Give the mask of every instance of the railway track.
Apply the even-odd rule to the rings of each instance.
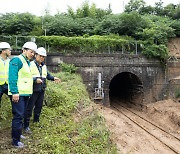
[[[128,108],[124,107],[123,105],[117,104],[112,104],[114,105],[110,105],[114,108],[139,127],[159,141],[175,153],[178,154],[180,154],[180,138],[177,137],[168,132],[162,128],[158,126],[152,122],[144,118],[136,113],[132,111]]]

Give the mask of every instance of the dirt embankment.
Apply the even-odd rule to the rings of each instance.
[[[169,52],[171,56],[176,58],[180,58],[180,38],[173,38],[169,40],[168,46]]]
[[[107,126],[109,129],[111,133],[113,142],[117,145],[118,149],[118,153],[123,154],[131,153],[132,154],[141,154],[139,153],[147,154],[151,153],[156,154],[162,153],[164,154],[168,154],[175,153],[159,141],[157,139],[150,135],[131,121],[127,118],[111,107],[106,107],[99,104],[96,104],[95,106],[105,119],[106,121]],[[160,101],[155,103],[149,104],[144,111],[139,111],[135,109],[131,108],[133,111],[150,121],[151,121],[168,132],[180,138],[180,103],[172,101],[173,100],[163,100],[165,101]]]
[[[127,118],[111,107],[107,107],[100,104],[95,104],[95,107],[105,119],[107,126],[110,130],[113,142],[117,145],[118,149],[118,153],[123,154],[147,154],[151,153],[156,154],[161,154],[159,153],[167,154],[176,153],[152,136],[148,134],[135,124],[133,123]],[[131,107],[131,111],[132,110],[146,119],[152,122],[158,126],[164,129],[164,130],[180,139],[180,104],[179,100],[173,100],[170,99],[148,104],[143,111],[139,111]],[[171,58],[178,59],[180,58],[180,38],[174,38],[169,41],[168,45],[169,53],[171,56]]]

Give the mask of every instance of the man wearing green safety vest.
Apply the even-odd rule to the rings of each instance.
[[[11,54],[11,48],[9,44],[10,43],[4,42],[0,42],[0,107],[1,105],[1,99],[3,94],[6,93],[4,94],[8,95],[8,77],[9,61],[10,61],[9,57]]]
[[[33,88],[33,80],[32,75],[30,69],[30,60],[33,59],[35,53],[37,49],[37,45],[33,42],[27,42],[23,45],[22,50],[22,54],[11,59],[9,65],[9,75],[8,79],[9,89],[9,95],[13,95],[12,96],[11,100],[13,117],[12,122],[12,145],[18,148],[23,148],[24,144],[20,141],[20,139],[22,135],[23,121],[26,107],[30,96],[31,96]]]
[[[24,124],[24,129],[26,133],[31,133],[29,126],[30,117],[32,116],[32,112],[34,112],[33,122],[39,122],[40,114],[42,109],[44,97],[44,94],[46,86],[46,79],[48,80],[55,81],[56,83],[60,82],[60,79],[51,75],[47,70],[47,68],[44,62],[46,55],[47,57],[46,51],[43,47],[39,47],[41,48],[38,48],[36,53],[35,56],[35,60],[31,62],[31,63],[30,67],[33,78],[33,93],[29,100],[27,108],[25,113]]]

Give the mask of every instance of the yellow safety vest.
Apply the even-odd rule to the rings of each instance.
[[[0,85],[2,85],[6,83],[8,83],[8,77],[9,63],[10,59],[9,58],[3,61],[3,60],[0,56]]]
[[[19,57],[23,64],[22,68],[19,70],[18,75],[18,79],[17,83],[18,91],[20,95],[23,94],[21,95],[28,94],[26,95],[32,94],[33,90],[33,80],[30,68],[27,62],[23,56],[21,55],[17,56]],[[12,95],[11,92],[10,94]]]
[[[42,68],[42,75],[40,75],[40,73],[34,61],[33,60],[30,64],[30,66],[31,72],[33,77],[39,77],[46,78],[47,76],[47,69],[46,65],[43,65]]]

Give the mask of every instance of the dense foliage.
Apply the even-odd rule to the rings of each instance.
[[[86,36],[80,37],[82,36],[77,37],[73,37],[57,36],[42,36],[37,38],[37,41],[42,42],[46,42],[44,43],[48,44],[51,49],[52,52],[67,53],[100,53],[104,52],[105,53],[124,50],[124,51],[129,52],[134,52],[134,50],[129,50],[132,48],[130,47],[136,44],[134,43],[139,43],[130,37],[121,37],[117,35],[110,35],[106,36],[95,35],[90,37]]]
[[[3,41],[5,36],[21,35],[22,36],[26,35],[33,36],[50,36],[47,38],[40,37],[44,41],[45,39],[47,45],[53,46],[54,49],[59,49],[61,53],[66,48],[66,52],[73,49],[76,50],[85,52],[97,52],[105,50],[105,52],[109,51],[109,48],[116,51],[123,50],[123,46],[130,46],[126,44],[121,44],[122,40],[117,39],[113,45],[112,41],[107,41],[107,36],[113,34],[119,36],[128,36],[137,41],[139,46],[138,51],[150,57],[155,57],[161,59],[166,59],[168,55],[167,48],[167,43],[169,38],[180,36],[180,4],[170,4],[163,6],[163,1],[156,2],[154,7],[145,5],[147,4],[142,0],[130,0],[126,6],[124,12],[120,14],[113,14],[110,5],[105,10],[97,8],[95,4],[89,5],[87,1],[86,1],[75,11],[69,6],[67,13],[58,13],[52,17],[47,10],[45,15],[40,17],[27,13],[16,13],[0,14],[0,35],[3,35],[3,38],[0,38],[0,41]],[[8,41],[12,42],[13,47],[15,46],[15,42],[10,37]],[[16,48],[20,48],[21,44],[16,42]],[[105,36],[99,39],[95,39],[98,35]],[[115,47],[120,40],[119,47]],[[24,38],[19,41],[24,43]],[[46,43],[39,43],[44,46]],[[86,44],[90,42],[90,46]],[[136,48],[136,46],[132,47],[132,49]],[[59,36],[58,40],[56,36]],[[125,40],[129,42],[129,39]],[[107,42],[111,43],[107,45]]]

